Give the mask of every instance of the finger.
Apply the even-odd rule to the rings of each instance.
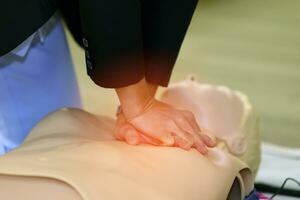
[[[160,136],[161,144],[161,145],[166,146],[173,146],[175,142],[174,138],[170,135],[172,134],[167,134],[163,135],[161,138]]]
[[[115,139],[120,140],[124,140],[124,135],[122,133],[118,132],[117,131],[114,135]]]
[[[169,123],[166,124],[167,131],[171,132],[172,134],[174,133],[178,136],[184,141],[185,141],[190,145],[194,144],[193,143],[193,136],[187,131],[185,131],[185,128],[181,128],[182,125],[183,127],[187,124],[181,120],[177,120],[177,123],[176,120],[170,120]],[[187,130],[189,129],[187,128],[186,128]]]
[[[153,136],[147,133],[143,134],[140,135],[144,135],[141,137],[149,138],[149,140],[146,139],[146,141],[152,141],[151,145],[152,144],[154,144],[160,146],[173,146],[175,143],[174,137],[170,134],[166,133],[166,131],[160,134],[156,134],[159,136],[155,137],[151,137]]]
[[[193,147],[196,140],[200,140],[199,134],[193,129],[188,121],[185,117],[176,117],[175,121],[177,126],[185,132],[185,137],[188,138],[188,141],[194,141],[191,144]],[[201,148],[201,153],[205,152],[206,149],[202,148],[202,144],[199,148]]]
[[[196,120],[196,119],[192,113],[188,111],[185,111],[184,114],[184,116],[188,118],[190,121],[191,119],[190,123],[192,127],[193,125],[194,130],[201,130],[196,132],[198,133],[196,134],[200,135],[201,140],[205,143],[204,144],[208,146],[209,147],[214,147],[216,146],[216,142],[214,141],[206,134],[208,130],[207,130],[203,128],[200,129],[200,128]]]
[[[188,145],[190,144],[185,140],[180,137],[175,133],[172,133],[174,138],[175,142],[174,146],[176,146],[185,150],[190,150],[192,147],[192,145]]]
[[[120,120],[118,117],[119,123],[119,128],[117,128],[117,133],[116,131],[115,137],[119,140],[126,140],[125,137],[126,133],[130,130],[133,129],[133,130],[137,135],[139,139],[139,143],[143,143],[148,144],[155,145],[157,146],[161,144],[161,142],[153,138],[151,138],[141,133],[137,130],[130,124],[127,121],[126,123],[125,117],[120,115]]]
[[[139,134],[135,129],[131,127],[132,128],[128,128],[125,134],[125,140],[128,144],[132,145],[136,145],[139,144],[140,140],[139,138]]]
[[[161,144],[161,142],[145,135],[136,130],[133,126],[127,123],[126,123],[122,125],[121,126],[115,135],[115,138],[119,140],[125,141],[130,144],[134,144],[143,143],[147,144],[156,145],[157,146]],[[136,138],[138,138],[138,143],[136,143]]]
[[[168,124],[170,123],[166,122],[163,126],[160,121],[154,120],[154,127],[158,127],[157,128],[153,130],[153,129],[151,126],[147,127],[147,123],[146,125],[142,120],[138,118],[132,119],[134,120],[129,121],[130,124],[144,135],[154,140],[155,141],[159,141],[158,144],[158,145],[163,146],[173,146],[175,142],[173,136],[165,128],[169,126]],[[134,124],[145,124],[141,127],[137,126]],[[173,121],[171,120],[170,120],[168,121]]]
[[[125,135],[128,130],[130,127],[126,124],[121,124],[116,126],[116,130],[114,135],[116,139],[120,140],[125,141]]]
[[[140,143],[149,144],[157,146],[160,146],[161,145],[161,141],[158,140],[154,138],[148,137],[150,136],[144,135],[145,134],[139,132]]]
[[[173,119],[178,127],[185,131],[186,132],[191,134],[191,135],[195,134],[195,131],[189,122],[189,120],[180,113],[180,115],[174,116]]]
[[[195,137],[194,139],[195,143],[194,141],[194,146],[198,152],[199,152],[204,155],[205,154],[207,154],[208,150],[205,144],[202,140],[199,135],[195,135],[194,137]]]
[[[202,141],[209,147],[215,147],[216,145],[216,143],[208,136],[204,134],[201,134]]]
[[[171,130],[171,134],[172,134],[175,140],[175,142],[179,147],[184,149],[186,150],[190,150],[194,143],[194,141],[193,136],[186,132],[182,130],[178,127],[175,125]]]
[[[183,114],[186,118],[190,124],[193,129],[198,132],[198,131],[202,130],[201,129],[193,113],[189,111],[182,111]]]
[[[211,135],[210,131],[209,131],[206,129],[202,128],[200,135],[201,138],[204,143],[209,147],[215,147],[216,145],[216,141],[212,139],[209,135]]]

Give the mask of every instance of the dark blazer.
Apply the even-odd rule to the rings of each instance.
[[[87,71],[89,75],[95,83],[103,87],[113,88],[122,87],[135,83],[145,77],[147,81],[158,85],[167,86],[169,79],[183,40],[198,0],[3,0],[0,4],[0,56],[9,52],[17,46],[40,27],[58,10],[60,11],[65,20],[67,25],[78,44],[84,48],[85,52]]]

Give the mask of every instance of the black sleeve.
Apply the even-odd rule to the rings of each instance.
[[[137,82],[144,77],[149,82],[163,86],[167,86],[182,43],[197,3],[197,0],[78,0],[79,7],[83,41],[82,43],[85,50],[87,70],[89,75],[96,84],[103,87],[112,88],[124,87]]]
[[[76,42],[80,47],[83,47],[82,38],[83,38],[82,34],[81,19],[80,21],[79,8],[78,1],[76,0],[57,0],[58,7],[68,28],[69,29],[71,34]]]
[[[142,0],[142,11],[143,33],[143,40],[145,59],[145,76],[147,81],[156,84],[163,86],[167,86],[175,63],[180,50],[180,48],[187,30],[198,1],[196,0]]]
[[[141,13],[141,6],[139,0],[79,0],[79,6],[83,38],[83,44],[85,51],[88,74],[97,85],[109,88],[114,88],[123,87],[140,81],[145,75],[143,59],[143,47]]]

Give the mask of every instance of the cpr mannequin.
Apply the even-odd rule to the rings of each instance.
[[[226,149],[228,145],[224,145],[220,141],[220,147],[209,150],[205,157],[195,150],[187,151],[172,147],[158,147],[145,145],[131,146],[113,139],[114,123],[112,119],[93,115],[77,109],[64,109],[51,114],[39,123],[33,130],[20,148],[0,157],[0,194],[3,199],[28,199],[32,200],[39,199],[70,199],[97,200],[101,199],[110,200],[124,199],[167,200],[192,200],[196,199],[215,200],[225,199],[229,196],[234,196],[233,199],[242,199],[253,189],[253,178],[251,170],[243,160],[230,154]],[[167,101],[171,94],[165,93],[163,99]],[[242,155],[243,151],[238,153]]]
[[[246,95],[238,91],[232,90],[224,86],[216,86],[208,84],[199,84],[195,77],[191,76],[187,80],[177,83],[168,88],[162,95],[162,100],[179,108],[192,111],[202,127],[207,129],[219,140],[218,147],[223,150],[230,153],[245,162],[251,169],[253,177],[256,175],[260,161],[260,139],[258,118]]]

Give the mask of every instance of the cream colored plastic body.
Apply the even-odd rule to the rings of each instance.
[[[172,147],[158,147],[145,145],[131,146],[113,139],[114,121],[105,117],[98,117],[83,111],[75,109],[64,109],[51,114],[39,123],[33,130],[22,146],[0,158],[0,184],[8,183],[5,194],[4,188],[0,187],[0,195],[11,195],[5,199],[19,200],[15,193],[7,194],[8,187],[14,188],[17,183],[12,183],[19,179],[17,187],[22,187],[22,183],[27,185],[29,194],[31,188],[40,188],[36,185],[43,187],[39,191],[44,191],[44,196],[51,195],[55,197],[69,193],[79,199],[88,200],[97,200],[101,199],[110,200],[130,199],[135,200],[197,200],[201,199],[210,200],[225,200],[235,179],[239,179],[241,199],[253,189],[253,179],[247,164],[237,157],[220,148],[211,149],[205,157],[195,150],[187,151]],[[65,187],[55,193],[51,188],[59,185]],[[209,122],[206,128],[211,128],[213,122]],[[233,127],[228,127],[228,130],[233,130]],[[32,191],[32,196],[37,191]],[[222,123],[216,119],[216,123]],[[39,195],[36,199],[42,199]],[[34,177],[39,177],[33,181]],[[34,200],[31,195],[30,200]],[[11,182],[7,181],[11,178]]]

